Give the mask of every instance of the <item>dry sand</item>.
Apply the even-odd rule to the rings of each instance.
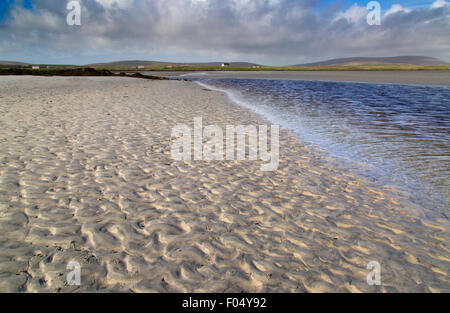
[[[214,124],[221,126],[263,122],[257,116],[234,105],[222,93],[205,90],[192,82],[170,81],[150,81],[128,78],[0,77],[0,291],[51,292],[93,291],[216,292],[297,292],[450,291],[448,221],[444,219],[426,219],[421,208],[402,198],[393,186],[378,187],[357,176],[333,160],[303,145],[289,132],[280,133],[280,166],[277,172],[260,172],[260,162],[215,161],[175,162],[170,157],[171,128],[180,123],[191,125],[195,116],[203,116],[203,125]],[[81,286],[68,286],[66,282],[66,266],[72,259],[81,263]],[[381,264],[381,286],[370,286],[366,283],[367,263],[374,260]]]

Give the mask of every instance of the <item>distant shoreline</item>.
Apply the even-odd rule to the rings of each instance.
[[[176,72],[170,73],[161,71],[159,72],[150,72],[155,76],[176,78],[181,76],[188,78],[221,78],[244,79],[276,79],[291,80],[324,81],[347,82],[374,83],[409,84],[418,85],[450,86],[450,71],[271,71],[249,72],[235,71],[213,72],[206,71],[198,72]],[[147,73],[147,71],[143,71],[140,73]]]
[[[389,71],[385,70],[378,71],[370,70],[351,70],[338,71],[334,70],[324,71],[295,71],[291,70],[285,71],[279,70],[271,71],[265,70],[233,71],[229,70],[217,71],[206,70],[182,71],[153,71],[143,70],[139,71],[135,70],[115,70],[88,68],[66,68],[52,69],[0,68],[0,76],[10,75],[53,76],[98,76],[129,77],[161,80],[173,78],[221,78],[244,79],[268,79],[322,81],[373,83],[407,84],[418,85],[450,86],[450,70],[393,70]]]
[[[419,66],[411,65],[387,66],[325,66],[303,67],[260,67],[256,68],[248,67],[194,67],[190,66],[169,68],[160,66],[150,67],[146,67],[142,69],[125,67],[93,67],[97,69],[105,69],[117,72],[140,72],[144,71],[149,72],[196,72],[200,71],[217,72],[232,72],[236,71],[245,72],[279,72],[277,71],[286,72],[320,72],[335,71],[339,72],[368,71],[374,72],[393,71],[404,71],[408,72],[427,71],[450,71],[450,66],[443,65],[439,66]]]

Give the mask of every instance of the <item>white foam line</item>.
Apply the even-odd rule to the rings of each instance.
[[[279,125],[283,128],[288,130],[293,133],[296,134],[297,138],[312,147],[328,154],[333,152],[327,151],[320,147],[323,145],[327,146],[327,144],[323,144],[322,140],[321,140],[309,132],[307,132],[298,125],[294,125],[291,121],[287,120],[275,112],[260,107],[252,104],[244,99],[238,96],[234,90],[224,89],[209,85],[203,82],[195,81],[196,83],[205,88],[225,93],[232,102],[243,108],[255,113],[262,118],[267,121],[271,123]],[[301,136],[302,133],[307,133],[307,136]],[[306,137],[311,137],[309,139]]]
[[[283,123],[279,123],[273,115],[265,110],[258,108],[255,106],[241,99],[232,91],[227,89],[223,89],[212,86],[202,82],[196,81],[196,83],[205,88],[207,88],[216,91],[222,92],[226,94],[230,100],[236,104],[253,112],[256,113],[265,119],[269,120],[271,122],[276,123],[280,125],[284,124]]]
[[[179,76],[179,77],[192,76],[197,76],[208,75],[208,73],[204,72],[194,73],[190,72],[192,73],[187,73],[180,75]]]

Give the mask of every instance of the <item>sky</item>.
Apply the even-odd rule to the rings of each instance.
[[[437,57],[450,63],[450,2],[443,0],[424,1],[420,0],[401,1],[397,0],[380,0],[381,12],[381,25],[368,25],[367,18],[369,0],[186,0],[79,0],[81,8],[81,25],[68,25],[67,16],[70,11],[66,7],[69,0],[0,0],[0,60],[53,64],[85,64],[121,60],[146,60],[180,62],[222,62],[247,61],[267,65],[292,65],[340,57],[418,55]]]

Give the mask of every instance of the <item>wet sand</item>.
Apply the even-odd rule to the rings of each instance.
[[[339,81],[357,82],[385,83],[431,85],[441,85],[450,86],[450,70],[430,71],[425,71],[272,71],[236,72],[232,71],[216,72],[185,72],[181,73],[171,72],[146,72],[152,75],[172,77],[184,76],[199,78],[230,78],[253,79],[274,79],[297,80]]]
[[[280,132],[280,165],[276,172],[261,172],[259,161],[174,161],[171,157],[171,129],[178,124],[192,125],[193,117],[202,116],[204,125],[264,124],[259,117],[233,104],[220,92],[206,90],[193,82],[177,81],[151,81],[127,78],[0,77],[0,291],[47,292],[115,291],[136,292],[415,292],[450,292],[449,224],[446,218],[427,219],[420,208],[392,186],[375,186],[332,159],[303,145],[295,136],[285,131]],[[67,264],[74,259],[81,264],[81,286],[70,286],[66,284]],[[366,281],[367,263],[377,261],[381,266],[381,286],[369,286]]]

